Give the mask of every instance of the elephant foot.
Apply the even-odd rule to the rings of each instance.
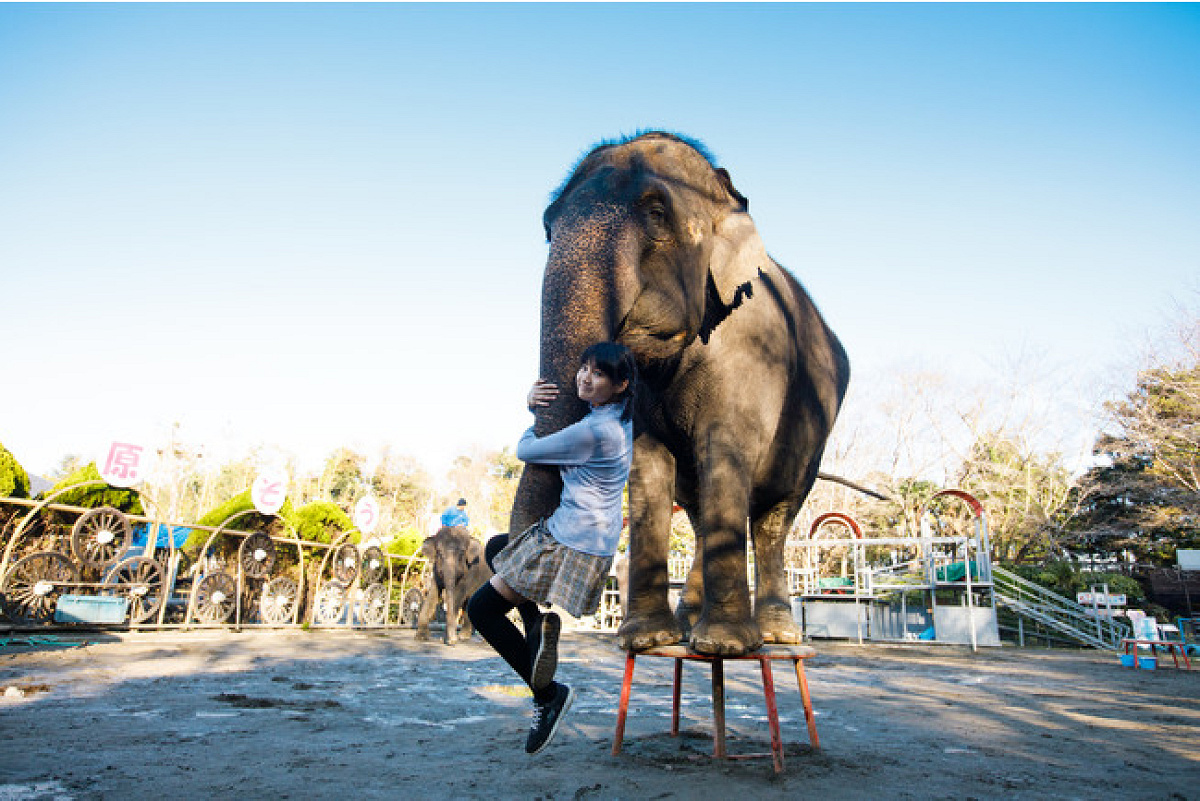
[[[623,650],[642,651],[656,646],[676,644],[683,640],[683,634],[674,616],[667,610],[660,612],[642,615],[633,615],[625,619],[617,632],[618,644]]]
[[[422,630],[418,629],[415,636],[415,640],[422,642],[430,640],[430,635],[428,629]]]
[[[763,643],[763,637],[757,624],[751,620],[731,620],[713,621],[702,619],[693,628],[690,642],[692,650],[698,653],[713,656],[741,656],[758,649]]]
[[[798,644],[803,642],[803,634],[801,629],[794,619],[790,605],[775,604],[764,604],[756,610],[755,619],[761,631],[764,642],[779,644]]]

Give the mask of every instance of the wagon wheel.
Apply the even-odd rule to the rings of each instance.
[[[117,564],[107,575],[104,580],[104,585],[114,585],[113,593],[129,598],[129,614],[131,623],[141,623],[151,619],[157,614],[165,599],[164,584],[165,569],[159,561],[148,557],[139,556],[127,559]]]
[[[323,583],[318,590],[315,599],[314,622],[321,624],[337,622],[344,610],[347,592],[347,584],[337,580],[330,580]]]
[[[400,624],[415,627],[416,625],[420,609],[424,599],[424,594],[420,589],[414,588],[410,588],[403,594],[401,603],[400,614]]]
[[[239,562],[245,575],[251,578],[264,578],[269,575],[276,563],[277,555],[275,544],[269,535],[260,532],[252,534],[245,539],[239,549]]]
[[[10,528],[0,540],[0,545],[7,541],[21,527],[21,536],[22,550],[28,549],[30,553],[38,551],[56,550],[56,542],[62,534],[67,533],[59,530],[65,527],[53,521],[53,513],[45,509],[33,513],[31,518],[26,519],[16,518],[10,523]]]
[[[285,577],[278,577],[267,582],[264,586],[261,595],[259,609],[263,622],[270,624],[282,624],[291,622],[299,593],[297,583],[292,579]]]
[[[80,580],[78,570],[66,556],[57,552],[45,551],[30,554],[12,564],[0,585],[0,607],[11,620],[18,623],[50,623],[61,591]]]
[[[205,576],[195,588],[195,615],[201,622],[212,623],[221,623],[227,621],[235,610],[237,588],[234,577],[222,570]]]
[[[71,533],[71,549],[76,558],[87,567],[100,568],[116,563],[128,549],[131,541],[132,529],[127,517],[119,510],[109,507],[103,507],[86,512],[76,521]]]
[[[386,571],[386,559],[382,550],[376,546],[370,546],[363,552],[361,573],[363,581],[368,585],[376,584],[384,579]]]
[[[363,622],[370,625],[382,625],[386,621],[388,605],[387,591],[384,585],[380,583],[371,583],[363,592],[360,616]]]
[[[359,574],[359,554],[357,548],[352,544],[347,543],[338,548],[333,557],[332,572],[335,578],[342,582],[349,583]]]

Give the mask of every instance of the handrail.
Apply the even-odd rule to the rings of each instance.
[[[993,577],[996,601],[1016,612],[1043,623],[1081,642],[1098,648],[1115,649],[1122,638],[1127,637],[1130,629],[1126,624],[1091,614],[1091,609],[1021,577],[998,566],[993,565]]]

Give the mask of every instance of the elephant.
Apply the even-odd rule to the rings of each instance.
[[[421,555],[430,560],[431,568],[427,577],[424,596],[417,620],[417,640],[429,640],[429,625],[436,612],[439,601],[443,602],[446,618],[444,643],[453,646],[458,640],[460,611],[465,608],[465,603],[477,589],[490,579],[492,572],[485,562],[483,545],[462,526],[443,526],[432,536],[425,539],[420,550]],[[471,621],[464,614],[463,639],[469,639],[472,633]]]
[[[632,349],[640,372],[635,391],[633,464],[629,480],[630,558],[629,600],[617,640],[624,649],[639,650],[689,639],[694,652],[712,655],[744,655],[768,642],[797,643],[802,637],[791,610],[783,559],[786,534],[817,478],[822,453],[850,381],[848,355],[798,280],[769,256],[748,211],[749,203],[699,142],[674,133],[651,131],[600,144],[585,155],[551,198],[542,218],[549,248],[542,285],[539,375],[561,387],[557,400],[536,410],[535,433],[541,437],[580,419],[588,409],[571,391],[581,352],[595,341],[616,340]],[[510,516],[510,531],[520,531],[554,511],[562,486],[557,469],[529,464],[522,473]],[[697,536],[696,555],[677,610],[669,609],[667,562],[670,518],[675,502],[687,513]],[[747,571],[747,524],[757,567],[752,605]]]

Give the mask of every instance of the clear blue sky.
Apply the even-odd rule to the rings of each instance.
[[[375,455],[385,444],[437,464],[472,446],[512,445],[528,422],[522,399],[537,366],[537,311],[545,246],[539,218],[548,195],[590,143],[650,126],[679,131],[705,141],[745,195],[769,250],[806,285],[850,351],[858,398],[908,366],[985,376],[1012,353],[1034,353],[1051,365],[1050,382],[1074,382],[1085,395],[1116,367],[1129,367],[1137,341],[1195,289],[1200,271],[1200,5],[941,5],[461,5],[3,4],[0,17],[0,440],[33,472],[51,471],[66,452],[90,454],[115,436],[162,444],[173,422],[216,457],[259,443],[312,464],[341,444]]]

